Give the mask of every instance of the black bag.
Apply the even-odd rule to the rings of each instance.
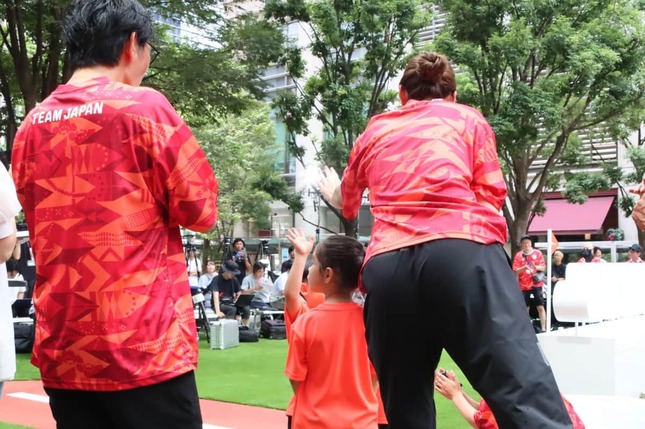
[[[239,341],[240,343],[245,342],[258,342],[259,340],[259,331],[251,329],[240,329],[239,332]]]
[[[35,339],[35,324],[14,323],[14,331],[15,349],[16,353],[31,353],[32,351]]]
[[[532,277],[534,284],[538,284],[546,281],[546,277],[544,273],[540,272],[536,272],[536,273],[532,275]]]
[[[260,332],[263,337],[269,339],[286,339],[286,328],[284,320],[263,320],[261,323],[261,328]]]

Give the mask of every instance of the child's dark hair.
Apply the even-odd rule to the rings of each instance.
[[[344,289],[353,290],[358,286],[358,279],[364,258],[365,254],[365,250],[362,244],[354,238],[342,235],[335,235],[329,237],[323,241],[316,247],[315,254],[319,264],[321,273],[328,267],[333,269],[334,275],[338,277],[338,285]]]

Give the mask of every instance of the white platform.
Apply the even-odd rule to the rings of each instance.
[[[645,400],[641,399],[625,397],[586,395],[566,395],[566,397],[572,404],[585,425],[586,429],[641,429],[645,428]]]
[[[621,396],[638,399],[641,393],[645,393],[645,316],[634,316],[616,320],[550,332],[538,335],[539,342],[552,366],[555,377],[561,390],[564,394],[591,395]]]

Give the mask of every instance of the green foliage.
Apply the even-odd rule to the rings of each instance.
[[[321,147],[316,149],[321,162],[340,169],[347,163],[347,156],[356,138],[363,130],[371,116],[384,110],[388,103],[394,99],[394,93],[385,90],[386,83],[404,66],[408,48],[414,43],[418,31],[425,23],[426,14],[421,11],[419,2],[410,0],[338,1],[271,0],[266,2],[265,15],[269,18],[285,24],[292,18],[311,28],[311,43],[302,49],[308,49],[321,65],[304,81],[298,94],[282,94],[273,101],[292,136],[308,134],[307,121],[313,117],[321,122],[326,137],[321,140]],[[291,46],[291,54],[283,60],[293,78],[302,78],[303,69],[302,51]],[[294,156],[300,157],[303,152],[293,145]]]
[[[526,230],[531,213],[540,208],[536,204],[544,190],[556,186],[559,181],[551,177],[556,168],[570,169],[586,165],[590,161],[581,155],[579,134],[591,132],[599,127],[616,139],[625,137],[640,124],[644,112],[643,97],[645,90],[645,35],[643,8],[640,2],[629,0],[608,1],[604,0],[521,1],[492,0],[484,3],[474,0],[439,0],[435,2],[448,14],[445,30],[435,41],[434,48],[446,54],[467,77],[458,80],[475,83],[459,88],[459,101],[477,106],[488,118],[496,133],[499,153],[509,191],[509,200],[504,209],[513,242]],[[582,194],[607,186],[608,182],[597,175],[565,175],[572,182],[566,186],[566,193],[573,201],[582,202],[586,197]]]
[[[276,143],[273,122],[270,118],[270,109],[266,104],[254,101],[248,109],[236,115],[231,114],[220,118],[217,123],[197,129],[195,133],[210,161],[219,183],[219,217],[218,226],[210,237],[232,236],[233,227],[236,223],[245,221],[252,222],[260,228],[269,228],[270,207],[268,203],[273,200],[280,200],[293,205],[294,210],[301,210],[302,204],[298,197],[289,192],[286,183],[273,169],[273,160],[268,154]]]
[[[279,28],[250,14],[235,10],[235,18],[225,18],[222,13],[227,9],[238,8],[234,1],[223,4],[209,0],[141,0],[142,4],[161,17],[179,19],[198,28],[200,44],[193,40],[175,40],[164,34],[165,25],[158,25],[156,30],[160,54],[144,83],[160,90],[168,97],[189,124],[196,127],[211,123],[223,115],[242,112],[255,99],[261,99],[264,94],[260,74],[263,68],[283,55],[283,35]],[[8,137],[8,149],[10,152],[15,131],[24,114],[52,92],[58,84],[68,79],[71,71],[65,63],[60,24],[72,0],[0,1],[1,32],[3,36],[0,40],[0,89],[7,106],[0,111],[0,125]]]
[[[297,48],[288,40],[282,62],[293,79],[301,79],[296,93],[288,91],[274,98],[274,106],[286,125],[290,153],[302,162],[305,149],[296,143],[296,135],[309,136],[308,121],[314,119],[322,123],[323,135],[313,142],[317,158],[321,163],[342,171],[355,140],[364,129],[370,117],[383,111],[396,97],[396,92],[385,89],[387,84],[405,65],[410,47],[416,42],[418,32],[427,22],[427,15],[420,6],[420,0],[378,0],[364,1],[342,0],[329,1],[307,0],[266,0],[264,13],[268,19],[285,24],[297,19],[309,32],[311,43]],[[306,49],[315,59],[308,63],[316,68],[304,78]],[[353,233],[354,222],[341,218],[346,232]]]

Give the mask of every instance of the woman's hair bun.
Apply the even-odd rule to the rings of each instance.
[[[441,81],[443,75],[447,70],[449,64],[446,58],[433,52],[425,52],[420,54],[418,60],[418,66],[417,73],[422,80],[432,82],[437,82]]]

